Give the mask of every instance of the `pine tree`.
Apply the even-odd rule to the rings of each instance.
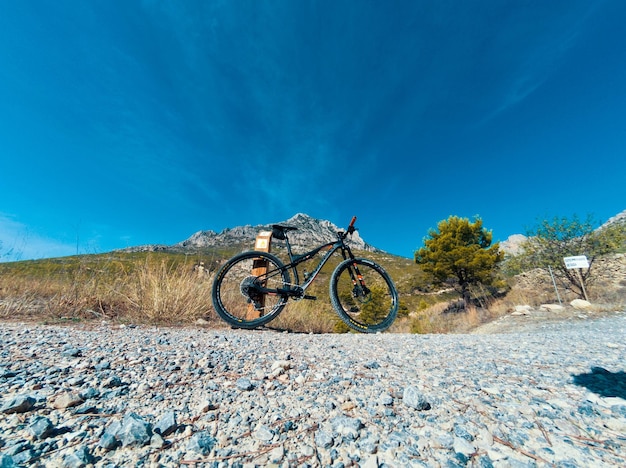
[[[415,252],[415,261],[440,284],[451,283],[462,296],[466,309],[471,304],[470,287],[478,284],[491,285],[495,278],[495,271],[505,255],[500,251],[498,243],[492,245],[492,233],[484,228],[481,219],[477,217],[472,223],[466,218],[451,216],[446,220],[440,221],[436,230],[430,230],[428,236],[424,241],[424,247]]]

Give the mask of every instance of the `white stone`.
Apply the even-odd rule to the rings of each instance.
[[[76,406],[83,403],[83,399],[75,393],[71,392],[65,392],[56,396],[51,402],[51,406],[56,409],[63,409]]]
[[[288,369],[291,367],[291,363],[289,361],[285,360],[277,360],[272,364],[271,369],[273,370],[277,368]]]
[[[165,444],[165,443],[162,437],[158,434],[153,434],[150,440],[150,447],[157,448],[157,449],[162,448]]]
[[[554,312],[561,311],[565,310],[565,307],[559,304],[543,304],[540,306],[540,310],[546,310],[544,311]]]
[[[487,454],[490,459],[495,462],[495,461],[499,461],[507,458],[507,455],[502,452],[498,450],[490,449],[491,450],[487,450]]]
[[[360,465],[364,468],[378,468],[379,464],[378,463],[378,458],[376,454],[372,455],[371,455],[363,465]]]
[[[581,299],[575,299],[569,303],[574,308],[578,310],[587,310],[591,307],[591,303],[585,300]]]
[[[151,386],[147,383],[146,382],[142,382],[142,383],[138,385],[137,390],[138,393],[144,393],[150,390]]]
[[[485,428],[481,428],[478,435],[477,442],[478,443],[480,447],[485,449],[492,446],[494,442],[492,433],[489,430]]]
[[[203,413],[207,413],[210,409],[212,405],[210,401],[206,400],[204,400],[200,402],[197,407],[198,412]]]
[[[284,457],[285,451],[284,452],[284,447],[285,446],[281,445],[272,450],[270,453],[270,461],[273,463],[277,463],[281,462]]]
[[[465,439],[458,437],[454,437],[454,443],[453,448],[456,453],[461,453],[467,456],[474,454],[476,450],[474,446],[470,442]]]

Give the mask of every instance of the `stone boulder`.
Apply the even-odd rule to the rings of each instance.
[[[580,299],[576,299],[572,301],[571,300],[570,304],[574,309],[579,310],[589,310],[591,307],[591,303],[585,300]]]

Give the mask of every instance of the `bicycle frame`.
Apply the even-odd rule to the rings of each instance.
[[[325,244],[316,248],[309,252],[299,255],[292,255],[290,252],[289,256],[291,263],[285,266],[285,269],[291,269],[293,272],[296,285],[300,287],[305,291],[310,286],[326,263],[335,252],[341,250],[342,256],[345,261],[348,257],[354,258],[349,247],[345,245],[344,240],[340,239],[337,241]],[[296,266],[308,260],[321,251],[327,249],[329,250],[320,260],[317,266],[310,274],[308,280],[307,277],[302,285],[300,282]]]
[[[279,294],[293,297],[302,296],[315,279],[323,267],[334,253],[340,250],[344,260],[349,258],[353,259],[355,258],[349,246],[345,245],[343,234],[339,234],[339,237],[337,241],[327,243],[303,254],[295,255],[292,253],[290,244],[286,235],[285,239],[287,246],[287,250],[290,262],[279,269],[268,272],[263,276],[268,277],[274,274],[288,270],[292,270],[294,277],[294,287],[287,290],[283,289],[279,289],[259,288],[259,292],[267,294]],[[296,266],[308,260],[324,249],[329,249],[319,262],[315,269],[311,272],[309,277],[301,285]],[[360,276],[357,270],[357,275],[361,281]]]

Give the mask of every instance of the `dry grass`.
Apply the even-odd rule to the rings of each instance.
[[[483,324],[492,321],[508,312],[502,312],[497,306],[488,308],[471,307],[467,310],[455,311],[449,311],[447,302],[437,304],[412,314],[408,323],[408,332],[415,333],[434,333],[438,334],[455,333],[465,333]]]
[[[211,279],[207,276],[200,276],[185,264],[175,266],[163,261],[156,263],[146,260],[145,265],[125,281],[117,286],[113,293],[121,298],[128,307],[128,318],[137,322],[164,323],[188,323],[201,318],[206,318],[212,316],[211,295]]]
[[[301,301],[288,303],[284,311],[267,326],[278,329],[306,333],[331,333],[335,331],[337,324],[340,320],[332,308],[329,303],[324,304],[322,300],[312,301],[303,300]]]
[[[89,315],[96,315],[95,309],[102,309],[99,305],[102,300],[94,291],[98,286],[91,280],[87,278],[70,282],[53,278],[21,278],[2,278],[0,288],[1,293],[0,306],[0,317],[7,318],[35,319],[50,320],[65,318],[79,319]]]
[[[567,305],[573,300],[578,298],[578,296],[559,287],[559,294],[558,298],[552,284],[548,283],[537,287],[531,288],[527,287],[513,286],[506,296],[496,300],[489,306],[489,310],[497,317],[511,312],[515,310],[515,306],[522,305],[526,305],[536,308],[544,304],[558,304],[560,298],[562,305]],[[619,288],[614,285],[605,286],[600,284],[596,284],[589,288],[588,293],[589,300],[592,304],[592,310],[623,310],[626,306],[626,287]]]
[[[193,272],[190,265],[147,258],[144,263],[129,271],[123,268],[103,268],[97,269],[81,266],[53,274],[0,275],[0,317],[5,318],[33,320],[46,322],[55,321],[102,319],[139,323],[179,324],[188,323],[200,318],[211,321],[216,321],[211,304],[211,278],[199,276]]]
[[[201,318],[209,322],[209,326],[226,326],[217,317],[212,306],[211,291],[212,275],[198,275],[192,268],[196,260],[160,254],[151,254],[143,257],[102,259],[96,260],[92,257],[18,265],[12,268],[0,268],[0,319],[32,320],[42,322],[105,320],[127,323],[143,323],[176,325],[190,324]],[[462,333],[513,311],[517,305],[529,305],[535,307],[545,303],[557,303],[556,294],[549,278],[541,277],[530,282],[528,275],[513,283],[506,296],[481,302],[484,307],[458,312],[445,311],[449,303],[457,298],[454,294],[418,293],[415,285],[419,283],[413,271],[403,277],[399,268],[395,275],[403,280],[400,299],[401,313],[389,331],[397,333]],[[346,331],[333,309],[328,296],[328,280],[332,265],[320,274],[307,293],[318,297],[317,301],[290,301],[282,314],[269,324],[271,328],[306,333],[326,333]],[[594,311],[624,310],[626,306],[626,280],[617,280],[606,286],[600,281],[588,290]],[[576,297],[560,290],[562,302],[567,303]]]
[[[190,324],[201,318],[209,322],[209,326],[224,326],[213,310],[211,294],[213,275],[195,273],[192,263],[155,254],[129,264],[116,261],[112,261],[99,264],[74,262],[61,268],[49,268],[44,271],[28,269],[10,274],[0,274],[0,318],[52,322],[92,320],[107,320],[125,323],[175,324]],[[308,292],[318,297],[317,301],[290,301],[282,314],[268,325],[273,328],[303,333],[327,333],[336,331],[339,319],[332,308],[328,294],[328,274],[323,273]]]

